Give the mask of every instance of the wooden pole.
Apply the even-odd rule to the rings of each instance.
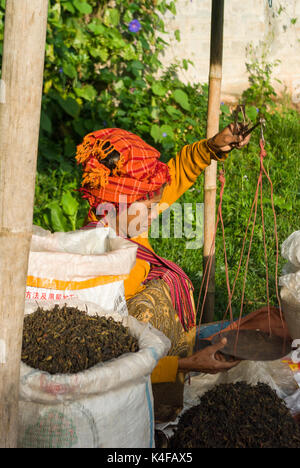
[[[36,168],[43,76],[48,0],[6,0],[4,43],[0,100],[0,448],[14,448],[17,444],[19,385],[20,363],[24,312],[25,291],[32,226]]]
[[[219,119],[222,73],[223,37],[224,9],[224,0],[212,0],[211,23],[211,37],[210,60],[209,83],[208,111],[207,122],[207,138],[214,136],[219,130]],[[202,322],[212,322],[214,317],[215,289],[215,246],[211,249],[215,230],[216,214],[216,185],[217,165],[217,161],[212,161],[211,165],[205,170],[204,191],[204,232],[203,271],[205,271],[205,267],[211,256],[213,257],[211,271],[209,278],[208,292],[205,302]]]

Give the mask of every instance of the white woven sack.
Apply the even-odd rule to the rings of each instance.
[[[295,231],[284,241],[282,245],[281,252],[282,256],[298,269],[300,269],[300,231]]]
[[[300,231],[295,231],[283,242],[281,250],[282,256],[289,262],[283,267],[282,274],[279,280],[279,284],[281,287],[281,303],[284,316],[290,334],[293,339],[300,339]]]
[[[150,325],[139,322],[131,316],[123,317],[118,314],[108,314],[116,320],[122,322],[138,340],[140,350],[136,353],[127,353],[118,358],[97,365],[83,372],[72,375],[52,374],[34,369],[21,362],[18,447],[51,448],[154,448],[154,429],[153,400],[150,376],[159,359],[166,355],[170,347],[170,340]],[[66,305],[76,306],[92,315],[96,314],[108,316],[96,304],[89,304],[70,298]],[[25,314],[32,313],[40,305],[47,309],[53,307],[53,303],[37,303],[29,301],[26,305]]]
[[[289,292],[290,295],[293,296],[293,300],[299,303],[300,303],[300,269],[298,272],[286,274],[280,277],[279,282],[279,283],[282,288],[286,288]],[[287,295],[286,291],[284,294]]]
[[[280,292],[281,298],[281,304],[283,313],[291,338],[294,340],[300,339],[300,301],[296,296],[291,290],[291,289],[287,287],[283,287]],[[300,287],[299,292],[300,294]]]
[[[117,312],[123,314],[128,314],[125,298],[124,283],[136,261],[137,246],[129,241],[117,236],[111,228],[98,228],[68,232],[62,232],[52,233],[39,227],[34,227],[29,258],[26,294],[26,299],[45,300],[52,301],[65,299],[69,297],[75,297],[84,301],[96,303],[108,312]]]

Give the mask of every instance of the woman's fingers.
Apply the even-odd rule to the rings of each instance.
[[[227,343],[227,339],[224,337],[218,342],[210,346],[210,350],[211,354],[215,354],[218,351],[225,347]]]
[[[212,358],[216,361],[218,361],[220,370],[226,370],[230,369],[240,363],[240,360],[236,360],[231,357],[229,360],[223,355],[219,352],[226,346],[227,342],[227,340],[224,336],[219,342],[215,344],[210,346],[210,351]]]
[[[244,138],[243,133],[248,129],[248,125],[239,123],[235,124],[236,123],[231,123],[220,132],[213,137],[210,141],[216,149],[224,152],[228,152],[235,148],[239,149],[246,145],[250,140],[251,135],[250,134],[245,137]]]
[[[212,374],[225,371],[230,369],[235,366],[241,361],[237,360],[229,361],[220,352],[227,342],[227,338],[222,338],[219,342],[212,345],[208,346],[202,350],[195,352],[192,356],[184,358],[179,358],[179,370],[186,372],[192,371],[201,372]]]

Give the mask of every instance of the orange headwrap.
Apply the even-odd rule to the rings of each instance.
[[[76,160],[83,165],[83,174],[82,189],[83,197],[88,199],[91,207],[96,208],[100,203],[109,202],[118,206],[120,195],[126,195],[128,204],[147,197],[158,191],[163,184],[170,182],[169,169],[167,165],[159,161],[160,153],[145,142],[138,136],[128,131],[116,128],[110,128],[89,133],[77,148]],[[120,158],[112,171],[101,163],[114,149],[120,154]]]

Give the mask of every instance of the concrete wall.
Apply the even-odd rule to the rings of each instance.
[[[249,59],[246,54],[246,47],[252,42],[259,55],[264,47],[267,52],[268,63],[280,59],[280,64],[275,68],[273,76],[281,80],[283,85],[273,82],[274,87],[279,91],[283,90],[285,85],[295,104],[300,104],[300,0],[273,0],[271,9],[267,0],[225,0],[224,35],[223,64],[222,95],[223,99],[238,96],[248,85],[248,77],[245,64]],[[207,82],[209,70],[211,0],[176,0],[177,13],[174,17],[169,11],[164,18],[170,44],[163,58],[163,62],[166,66],[178,59],[191,59],[195,66],[190,66],[188,70],[181,73],[180,78],[186,82]],[[181,40],[179,43],[174,37],[174,32],[177,28],[180,32]],[[294,18],[298,18],[294,25],[291,21]]]

